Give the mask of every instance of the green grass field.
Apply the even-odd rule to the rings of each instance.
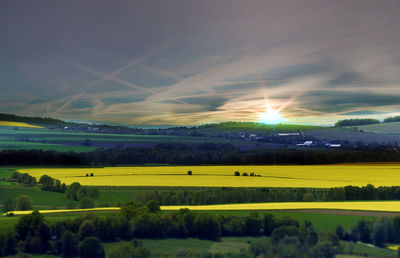
[[[226,123],[212,124],[204,125],[197,128],[196,127],[196,131],[201,132],[206,132],[210,133],[215,132],[242,132],[246,131],[257,132],[298,132],[298,130],[303,130],[301,131],[324,129],[328,127],[306,125],[284,124],[273,124],[275,125],[250,122],[224,122]]]
[[[22,149],[30,149],[53,150],[63,152],[75,151],[76,152],[87,152],[98,148],[95,146],[124,145],[130,146],[163,143],[173,143],[177,142],[182,143],[201,143],[209,141],[211,140],[206,137],[177,136],[157,135],[142,135],[120,134],[87,133],[69,132],[63,132],[51,130],[45,128],[41,129],[35,128],[20,128],[17,130],[13,129],[15,128],[0,126],[0,150],[11,149],[19,150]],[[211,142],[224,143],[229,143],[231,140],[220,138],[213,138]],[[81,143],[88,139],[92,142],[93,146],[81,146]]]
[[[144,246],[150,249],[151,255],[172,255],[176,252],[183,249],[191,249],[195,250],[200,253],[211,253],[215,254],[218,253],[231,252],[238,253],[240,249],[244,249],[248,248],[250,242],[255,243],[259,243],[266,240],[266,237],[222,237],[221,241],[217,241],[203,240],[194,238],[180,239],[175,239],[171,238],[167,239],[140,239]],[[112,249],[117,248],[122,242],[115,242],[113,243],[106,243],[104,246],[107,255]]]
[[[358,130],[362,130],[366,132],[372,132],[382,134],[400,134],[400,122],[389,122],[387,123],[383,123],[367,125],[357,126]]]

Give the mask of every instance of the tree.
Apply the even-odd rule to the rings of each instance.
[[[61,250],[62,256],[67,257],[72,257],[76,256],[77,252],[77,243],[76,236],[75,238],[71,231],[67,230],[63,232],[61,239]]]
[[[256,236],[260,234],[261,224],[261,220],[260,220],[257,212],[251,212],[245,217],[246,235],[251,235]]]
[[[157,200],[153,200],[149,201],[146,205],[147,209],[148,207],[149,212],[153,213],[157,213],[157,212],[161,211],[159,204]]]
[[[325,241],[319,243],[309,251],[307,257],[316,258],[322,257],[331,258],[335,257],[335,255],[339,252],[338,248],[332,245],[333,244],[327,241]]]
[[[264,233],[266,236],[270,236],[273,231],[277,226],[278,228],[278,224],[275,218],[272,214],[264,214],[263,222],[264,228]]]
[[[344,229],[342,225],[337,225],[336,228],[336,235],[337,235],[339,239],[343,240],[344,238],[345,233]]]
[[[92,236],[96,236],[95,231],[95,229],[93,223],[90,221],[86,220],[82,222],[79,228],[79,234],[81,239]]]
[[[384,246],[385,238],[385,232],[383,224],[379,223],[378,223],[374,226],[374,230],[372,236],[372,240],[374,245],[379,247],[383,247]]]
[[[78,192],[81,187],[80,183],[78,182],[73,182],[67,189],[66,193],[65,191],[66,197],[67,199],[71,199],[77,201],[78,201]]]
[[[25,240],[28,235],[31,236],[35,235],[36,231],[44,221],[44,217],[37,211],[33,211],[31,214],[20,217],[16,225],[15,226],[15,230],[19,239],[21,240]]]
[[[15,254],[17,250],[16,251],[17,243],[14,234],[10,233],[8,233],[5,238],[5,244],[4,249],[3,251],[4,255],[11,255]]]
[[[32,200],[29,196],[25,195],[21,195],[17,197],[16,202],[16,210],[20,210],[22,211],[27,210],[31,210],[32,208]]]
[[[202,214],[196,216],[194,222],[194,233],[197,237],[202,238],[214,240],[219,239],[219,238],[221,234],[221,227],[219,222],[216,216],[211,214]]]
[[[94,201],[90,198],[86,197],[82,199],[81,198],[79,205],[80,208],[82,209],[91,208],[95,207]]]
[[[40,240],[40,252],[42,253],[46,253],[49,247],[49,242],[51,239],[51,230],[49,226],[46,222],[43,222],[38,228],[38,233]]]
[[[84,258],[86,257],[90,258],[97,257],[102,258],[100,257],[105,257],[105,254],[103,246],[99,238],[95,237],[86,237],[79,245],[79,252],[80,256]]]
[[[10,211],[14,211],[16,207],[16,203],[14,199],[10,199],[10,198],[6,200],[3,203],[3,211],[6,212]]]

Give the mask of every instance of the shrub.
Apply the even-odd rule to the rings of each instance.
[[[27,210],[31,210],[32,208],[32,201],[31,197],[30,197],[26,195],[22,195],[18,197],[16,201],[16,210],[20,210],[22,211]]]
[[[105,257],[105,254],[103,246],[99,238],[95,237],[86,237],[79,245],[79,253],[82,258],[89,257],[91,258],[94,257]]]
[[[95,207],[94,201],[90,198],[86,197],[82,199],[81,198],[79,205],[80,208],[83,209],[87,208],[91,208]]]
[[[234,174],[234,176],[240,176],[240,172],[239,171],[235,171]]]

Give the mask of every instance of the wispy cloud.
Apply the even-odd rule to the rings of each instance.
[[[400,19],[398,15],[400,4],[397,0],[388,0],[383,4],[372,0],[336,1],[323,1],[304,0],[292,2],[280,1],[213,1],[209,0],[186,3],[179,0],[163,1],[120,1],[90,0],[76,8],[71,2],[64,2],[58,6],[51,4],[51,0],[40,0],[18,7],[10,0],[0,2],[0,32],[3,36],[0,42],[0,76],[1,80],[0,111],[28,115],[47,115],[61,118],[134,124],[193,124],[234,120],[257,121],[267,105],[280,110],[287,122],[330,123],[347,116],[371,116],[379,118],[400,111],[400,44]]]

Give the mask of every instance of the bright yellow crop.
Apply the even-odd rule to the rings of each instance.
[[[191,210],[285,210],[308,209],[322,209],[345,210],[373,211],[400,212],[400,201],[361,201],[357,202],[307,202],[263,203],[232,204],[214,205],[188,206],[163,206],[162,209],[165,210],[178,210],[183,208],[187,208]]]
[[[187,206],[161,206],[161,210],[179,210],[185,208],[192,210],[282,210],[315,209],[347,210],[370,211],[400,212],[400,201],[359,201],[357,202],[297,202],[263,203],[230,204],[209,205]],[[118,211],[120,207],[107,207],[105,208],[77,209],[61,210],[40,210],[40,213],[46,214],[51,213],[59,213],[97,211]],[[22,215],[29,214],[33,211],[11,211],[16,215]]]
[[[14,122],[4,121],[0,121],[0,126],[4,126],[17,127],[22,127],[39,128],[43,128],[43,127],[32,125],[26,123],[20,122]]]
[[[98,208],[78,209],[70,209],[50,210],[40,210],[39,212],[43,214],[60,213],[66,213],[75,212],[73,213],[80,212],[100,211],[117,211],[121,209],[118,207],[103,207],[102,208]],[[25,211],[11,211],[3,214],[5,215],[9,213],[13,213],[15,215],[22,215],[31,214],[32,212],[32,210],[29,210]]]
[[[391,245],[386,247],[389,249],[395,251],[397,251],[400,246],[400,245]]]
[[[197,186],[220,187],[303,187],[324,188],[351,185],[363,186],[369,184],[377,186],[387,186],[400,185],[400,164],[372,164],[370,165],[323,165],[301,166],[173,166],[151,167],[116,167],[94,168],[60,168],[20,169],[19,172],[26,172],[39,179],[41,175],[46,174],[67,184],[74,182],[79,182],[83,185],[133,186]],[[234,176],[234,171],[244,172],[248,174],[253,173],[261,176]],[[85,177],[89,173],[94,173],[93,177]],[[190,170],[194,173],[190,176],[186,173]]]

